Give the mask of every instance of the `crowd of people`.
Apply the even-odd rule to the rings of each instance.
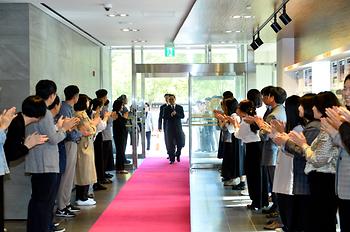
[[[127,174],[124,165],[127,161],[125,157],[126,142],[128,134],[126,124],[128,118],[127,99],[124,94],[113,102],[113,111],[108,110],[109,103],[107,90],[101,88],[95,92],[96,98],[92,99],[88,96],[80,93],[79,88],[74,85],[67,86],[64,90],[65,100],[61,102],[57,94],[57,85],[51,80],[40,80],[35,86],[35,95],[27,97],[22,103],[21,112],[16,112],[15,108],[4,110],[0,116],[0,171],[1,191],[3,191],[3,176],[10,172],[8,163],[21,158],[25,159],[25,173],[31,174],[31,197],[28,205],[27,232],[66,231],[54,221],[54,215],[61,217],[75,217],[81,206],[90,206],[96,204],[93,192],[108,189],[105,185],[111,183],[113,175],[107,172],[113,170],[118,174]],[[113,139],[116,147],[116,160],[114,165],[112,143]],[[71,203],[72,191],[76,188],[75,201]],[[3,216],[3,199],[1,199],[1,208]],[[3,228],[3,218],[1,222]]]
[[[221,129],[218,156],[223,158],[221,172],[222,180],[225,186],[231,186],[235,190],[243,190],[247,181],[249,196],[252,202],[247,209],[267,214],[266,217],[272,219],[268,221],[264,228],[273,230],[279,227],[288,232],[295,231],[336,231],[336,224],[339,223],[341,231],[350,231],[350,224],[346,217],[350,213],[350,146],[349,142],[350,126],[350,74],[344,80],[343,98],[345,105],[341,104],[335,94],[329,91],[324,91],[316,94],[308,93],[301,97],[294,95],[287,97],[286,91],[282,87],[267,86],[260,91],[256,89],[249,90],[245,100],[238,102],[230,91],[223,92],[222,100],[222,111],[213,111]],[[257,115],[257,109],[262,106],[262,102],[266,107],[266,112],[262,115]],[[337,211],[340,215],[337,223]]]

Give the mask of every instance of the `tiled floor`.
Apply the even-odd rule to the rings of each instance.
[[[249,198],[244,196],[240,196],[239,192],[223,187],[218,170],[213,169],[192,169],[190,177],[191,193],[191,232],[236,232],[261,231],[266,220],[262,215],[246,210],[245,205],[249,202]],[[97,205],[90,208],[84,208],[74,219],[58,219],[68,232],[83,232],[89,229],[112,200],[131,175],[119,175],[113,178],[113,184],[107,185],[108,190],[104,191],[99,191],[95,193]],[[25,221],[7,221],[6,226],[9,232],[21,232],[25,231]],[[164,157],[164,162],[168,161]],[[129,230],[132,232],[132,228]]]

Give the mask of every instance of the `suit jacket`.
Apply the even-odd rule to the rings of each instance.
[[[165,128],[168,138],[169,142],[175,140],[181,143],[176,145],[183,147],[184,145],[184,132],[183,134],[181,119],[184,118],[184,111],[182,106],[176,104],[175,107],[176,114],[173,116],[170,114],[174,111],[171,105],[166,106],[164,109],[163,117],[166,121],[165,122]]]
[[[310,194],[308,178],[304,171],[305,169],[306,160],[303,154],[303,149],[292,142],[293,141],[288,140],[285,145],[285,150],[290,153],[294,155],[293,162],[293,194],[300,195],[306,195]],[[316,120],[308,123],[305,127],[303,133],[306,138],[308,146],[310,145],[318,135],[320,131],[320,122]]]
[[[160,131],[163,127],[164,129],[165,131],[164,125],[165,127],[165,119],[163,118],[164,116],[164,109],[167,105],[168,104],[164,104],[160,106],[160,108],[158,120],[158,128]]]
[[[277,161],[278,147],[268,136],[263,134],[261,137],[262,137],[262,141],[264,141],[262,151],[262,156],[261,165],[266,166],[275,166]],[[265,120],[268,124],[269,123],[274,119],[275,119],[286,122],[286,114],[285,109],[283,105],[277,105],[276,107],[272,109],[270,113],[264,115],[264,122]]]
[[[51,112],[47,109],[45,116],[38,122],[30,124],[26,128],[26,134],[27,136],[35,132],[43,135],[47,135],[49,139],[46,143],[36,146],[29,150],[28,154],[25,158],[25,168],[27,173],[59,173],[59,160],[58,143],[66,138],[66,133],[62,131],[57,131],[54,123],[54,119]]]

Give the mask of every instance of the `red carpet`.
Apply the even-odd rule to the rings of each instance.
[[[90,230],[90,232],[139,232],[190,232],[190,200],[189,177],[189,163],[188,159],[184,159],[179,163],[169,165],[168,161],[164,158],[147,158],[137,170],[108,207],[103,213]]]

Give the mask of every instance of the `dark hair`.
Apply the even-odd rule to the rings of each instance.
[[[303,108],[304,112],[304,116],[303,118],[307,120],[311,121],[315,120],[312,108],[313,108],[314,104],[314,99],[316,95],[317,94],[312,93],[308,93],[304,95],[300,98],[300,104]]]
[[[271,95],[271,90],[275,87],[273,86],[267,86],[265,87],[261,90],[262,97],[263,96],[267,96]]]
[[[71,85],[67,86],[64,90],[65,98],[67,100],[71,100],[75,95],[79,94],[79,88],[75,85]]]
[[[102,108],[103,107],[103,103],[102,99],[98,98],[96,98],[92,100],[91,103],[91,109],[95,111],[98,107]]]
[[[127,99],[127,96],[124,94],[123,94],[116,99],[119,100],[123,101]]]
[[[345,78],[344,83],[344,85],[346,81],[350,80],[350,74],[348,74]]]
[[[57,87],[55,83],[51,80],[40,80],[36,85],[35,89],[36,91],[36,95],[37,95],[45,100],[47,100],[50,96],[51,95],[56,93],[57,91]]]
[[[87,95],[83,94],[79,94],[79,98],[77,102],[74,106],[74,110],[77,111],[83,111],[88,109],[87,104],[87,103],[90,99]]]
[[[102,98],[106,96],[107,96],[108,92],[106,89],[100,89],[95,92],[97,98]]]
[[[271,88],[270,92],[270,96],[273,96],[276,103],[279,104],[283,104],[285,101],[287,97],[287,93],[286,92],[283,88],[279,87],[275,87]]]
[[[26,97],[22,103],[22,112],[25,116],[35,118],[40,118],[45,116],[47,108],[45,102],[41,97],[34,95]]]
[[[122,109],[123,103],[123,101],[119,99],[118,99],[116,100],[115,100],[113,104],[112,111],[118,112]]]
[[[260,91],[257,89],[250,89],[247,93],[247,99],[253,102],[256,108],[258,108],[262,106],[262,99]]]
[[[231,115],[236,112],[236,111],[238,104],[237,100],[235,99],[227,99],[223,101],[225,102],[224,103],[226,107],[227,112],[224,112],[228,115]]]
[[[58,105],[59,105],[60,101],[59,97],[57,95],[56,97],[52,103],[52,104],[48,106],[48,109],[51,110]]]
[[[165,95],[164,93],[164,98],[166,97],[170,97],[168,96],[171,94],[167,93]]]
[[[144,105],[148,107],[150,107],[150,105],[146,102]]]
[[[253,102],[249,100],[243,100],[238,104],[237,108],[241,111],[248,114],[250,116],[255,116],[256,114],[256,110],[255,106]]]
[[[109,105],[109,101],[108,98],[104,104],[104,106],[105,106]]]
[[[287,133],[291,131],[294,128],[299,125],[303,125],[304,123],[302,118],[300,117],[299,116],[298,108],[300,104],[300,97],[296,95],[292,95],[286,99],[285,103],[286,119],[287,117],[286,124],[286,131]]]
[[[322,115],[322,117],[327,117],[326,112],[325,114],[326,108],[330,108],[334,106],[339,106],[341,105],[338,99],[334,93],[329,91],[324,91],[317,94],[314,100],[314,104],[315,106]]]
[[[230,91],[225,91],[223,94],[223,99],[225,99],[234,98],[233,93]]]
[[[174,97],[176,100],[176,96],[173,94],[168,94],[169,97]]]

